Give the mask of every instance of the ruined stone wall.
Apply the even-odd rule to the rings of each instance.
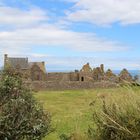
[[[35,81],[30,83],[32,88],[37,91],[42,90],[67,90],[82,89],[87,89],[102,88],[110,88],[117,87],[118,85],[114,83],[108,81],[96,82],[92,83],[94,82],[85,82],[73,81],[57,82],[52,81],[48,82],[50,81],[44,82],[42,81],[38,82],[40,81]],[[28,84],[29,86],[29,83]]]
[[[93,81],[92,74],[92,72],[71,72],[69,73],[47,73],[46,77],[47,81],[55,81],[53,82],[57,81],[88,81],[86,82],[91,81]],[[83,77],[83,80],[82,79]]]
[[[125,82],[132,82],[133,79],[132,78],[128,71],[125,69],[117,76],[110,70],[104,71],[104,66],[102,63],[100,66],[93,69],[90,67],[89,63],[85,64],[80,71],[71,72],[67,73],[59,72],[50,73],[46,73],[45,64],[44,62],[32,62],[28,63],[28,59],[24,58],[10,58],[11,63],[12,61],[13,66],[17,66],[15,64],[18,62],[24,62],[22,66],[17,68],[20,70],[24,70],[22,72],[25,78],[32,88],[36,90],[55,90],[74,89],[88,89],[95,88],[112,87],[116,87],[118,83]],[[5,68],[8,64],[8,55],[5,55],[4,64]]]
[[[79,81],[88,82],[93,82],[94,81],[93,78],[93,73],[91,72],[80,72],[79,75]]]
[[[42,81],[42,80],[45,81],[46,79],[46,74],[40,69],[41,68],[37,66],[39,65],[33,65],[31,69],[30,70],[30,76],[33,81],[37,80]]]
[[[47,73],[46,76],[46,81],[51,81],[55,82],[56,80],[56,82],[61,81],[70,81],[70,73]]]
[[[78,72],[71,72],[70,75],[70,81],[79,81],[80,80],[79,77],[80,79],[79,74]]]

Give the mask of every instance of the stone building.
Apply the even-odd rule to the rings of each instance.
[[[46,79],[46,75],[45,62],[29,62],[28,64],[30,72],[30,76],[33,81],[37,80],[41,81],[45,81]]]
[[[99,66],[101,67],[97,67],[93,69],[93,77],[94,81],[99,81],[104,80],[104,73],[105,75],[104,69],[104,65],[102,64]]]
[[[45,62],[30,62],[29,63],[28,58],[20,58],[8,57],[7,53],[6,55],[5,53],[4,60],[4,68],[9,67],[22,72],[26,79],[27,80],[33,84],[35,88],[40,89],[75,89],[79,88],[82,89],[86,88],[105,87],[114,87],[118,85],[118,83],[122,83],[122,81],[132,82],[132,77],[129,72],[125,69],[123,69],[119,75],[115,75],[112,71],[113,70],[109,69],[106,71],[104,70],[104,66],[102,63],[99,67],[91,68],[91,67],[89,63],[84,64],[80,71],[78,70],[76,70],[72,72],[53,72],[47,73],[46,70],[45,66]]]
[[[83,81],[81,82],[88,81],[93,81],[93,77],[92,79],[93,75],[93,73],[92,69],[89,64],[88,62],[87,64],[83,65],[83,66],[79,73],[79,81]]]
[[[22,72],[22,74],[23,74],[25,78],[35,81],[36,80],[42,81],[46,80],[46,73],[45,62],[30,62],[29,63],[28,58],[20,58],[8,57],[8,56],[6,53],[4,56],[4,68],[8,67],[9,69],[9,67],[15,70]]]

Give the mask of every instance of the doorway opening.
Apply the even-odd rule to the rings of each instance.
[[[84,81],[84,77],[81,77],[81,81]]]

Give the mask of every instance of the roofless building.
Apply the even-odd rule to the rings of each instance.
[[[33,80],[34,81],[42,81],[46,80],[46,71],[45,64],[44,60],[43,62],[30,62],[29,63],[28,58],[24,58],[12,57],[8,57],[8,56],[6,53],[4,56],[4,68],[9,67],[15,70],[20,71],[24,74],[23,75],[29,79]]]

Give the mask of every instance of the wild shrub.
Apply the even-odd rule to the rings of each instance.
[[[42,106],[39,105],[33,97],[30,90],[26,88],[22,80],[22,76],[21,74],[10,69],[6,69],[8,70],[4,70],[1,76],[0,87],[0,140],[40,140],[50,132],[50,117],[49,113],[43,110]]]
[[[122,92],[122,95],[119,93],[117,98],[112,97],[113,95],[108,97],[102,96],[104,97],[98,97],[101,99],[98,99],[98,103],[100,102],[102,105],[101,110],[94,108],[94,105],[93,108],[93,121],[88,130],[89,139],[94,140],[140,140],[140,94],[137,94],[130,88],[129,87],[128,94],[123,94]]]

